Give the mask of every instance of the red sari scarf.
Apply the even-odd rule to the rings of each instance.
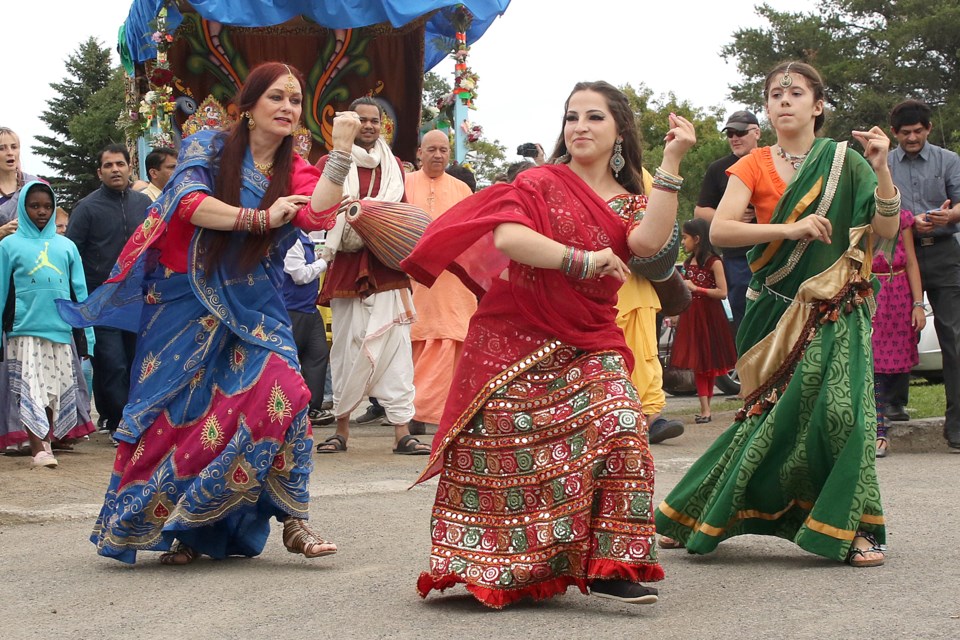
[[[610,276],[588,281],[572,279],[557,269],[541,269],[513,262],[493,247],[493,230],[502,223],[519,223],[561,243],[587,250],[608,248],[627,261],[626,222],[566,165],[548,165],[524,172],[512,185],[494,185],[459,203],[433,223],[402,266],[413,277],[429,287],[445,268],[458,275],[467,287],[483,297],[471,323],[438,432],[430,465],[421,478],[425,479],[439,472],[442,450],[460,432],[506,375],[508,380],[546,357],[542,347],[556,341],[587,351],[617,351],[631,371],[634,359],[616,322],[616,295],[622,283]],[[509,278],[500,277],[506,267]]]

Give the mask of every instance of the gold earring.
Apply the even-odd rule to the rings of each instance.
[[[249,130],[255,130],[256,124],[251,115],[249,111],[245,111],[241,116],[247,118],[247,125]]]

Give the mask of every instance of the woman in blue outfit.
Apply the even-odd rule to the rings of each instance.
[[[303,82],[298,71],[282,63],[264,63],[249,74],[237,100],[242,118],[227,132],[204,131],[185,139],[174,175],[122,253],[110,279],[83,305],[63,305],[60,312],[75,326],[106,325],[139,333],[128,404],[116,436],[120,446],[104,503],[91,538],[102,555],[133,563],[139,550],[161,550],[163,564],[188,564],[198,557],[255,556],[263,550],[273,516],[284,523],[283,542],[288,551],[312,558],[335,553],[337,549],[307,526],[312,437],[307,411],[310,395],[300,373],[294,341],[280,292],[283,256],[296,237],[294,226],[312,231],[332,227],[342,188],[294,154],[292,132],[300,123]]]

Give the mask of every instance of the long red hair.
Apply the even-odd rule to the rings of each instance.
[[[218,169],[214,192],[216,198],[231,205],[240,206],[243,161],[250,143],[250,132],[246,116],[242,118],[225,132],[226,138],[218,163]],[[297,79],[303,95],[305,84],[302,74],[293,66],[278,62],[266,62],[255,67],[248,76],[235,101],[240,113],[244,113],[252,109],[260,98],[274,83],[277,79],[290,73]],[[274,154],[272,176],[267,190],[258,207],[266,210],[280,197],[289,195],[290,177],[293,162],[294,144],[293,136],[286,136]],[[266,253],[273,240],[273,231],[263,236],[249,234],[244,243],[238,266],[245,271],[254,266]],[[214,236],[211,240],[204,267],[210,271],[219,264],[229,243],[229,231],[213,231]]]

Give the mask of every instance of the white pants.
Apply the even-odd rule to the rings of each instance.
[[[385,411],[387,420],[393,424],[408,423],[414,416],[414,396],[412,351],[409,324],[401,319],[403,315],[400,290],[372,294],[365,299],[351,298],[331,299],[333,341],[330,353],[330,363],[333,381],[333,412],[339,417],[351,413],[368,396],[376,397]]]

